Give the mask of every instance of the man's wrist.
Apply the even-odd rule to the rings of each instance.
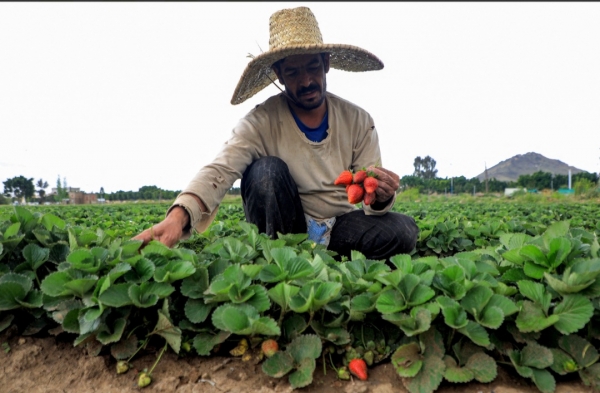
[[[180,223],[181,227],[184,232],[189,230],[191,218],[190,215],[185,208],[181,205],[177,205],[169,212],[168,217]]]

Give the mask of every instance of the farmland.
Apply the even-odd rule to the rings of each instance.
[[[36,340],[38,346],[63,346],[61,353],[104,360],[93,363],[117,391],[137,384],[138,373],[146,369],[158,391],[172,391],[165,386],[172,364],[194,364],[207,372],[180,377],[179,387],[201,384],[208,389],[218,386],[241,391],[242,381],[251,380],[268,391],[304,387],[309,391],[328,391],[333,387],[346,389],[347,364],[354,358],[363,358],[369,365],[369,390],[385,391],[386,383],[413,393],[443,391],[463,383],[481,390],[498,383],[521,384],[523,390],[554,392],[566,383],[574,392],[600,388],[600,254],[600,208],[597,202],[534,199],[442,198],[422,200],[399,200],[393,209],[414,217],[420,229],[418,244],[412,255],[398,255],[387,261],[370,261],[357,252],[341,261],[321,246],[305,241],[306,235],[286,235],[277,240],[268,239],[245,221],[240,203],[223,204],[212,227],[169,250],[156,241],[144,248],[130,238],[163,218],[168,204],[0,207],[0,339],[4,344],[3,363],[24,352],[17,341]],[[247,375],[235,386],[229,373],[219,374],[218,364],[234,361]],[[260,344],[266,338],[276,338],[281,350],[267,360],[261,357]],[[118,375],[114,371],[118,363],[133,369]],[[12,384],[16,392],[27,386]],[[10,377],[18,379],[17,366]]]

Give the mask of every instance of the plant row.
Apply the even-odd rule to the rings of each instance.
[[[160,345],[182,355],[192,351],[202,356],[225,352],[262,362],[262,371],[274,378],[287,377],[293,389],[310,385],[318,362],[337,371],[340,378],[347,378],[347,368],[354,359],[363,359],[368,366],[389,360],[410,392],[434,392],[443,380],[455,383],[494,381],[499,363],[508,365],[544,392],[554,392],[557,377],[575,373],[590,388],[600,389],[599,341],[600,337],[600,248],[595,231],[572,227],[568,221],[555,221],[538,233],[497,231],[486,246],[448,255],[396,255],[387,261],[371,260],[354,251],[350,259],[339,258],[322,246],[306,240],[306,235],[282,235],[275,241],[258,232],[256,227],[235,218],[220,220],[182,247],[170,249],[155,241],[141,249],[141,242],[111,236],[101,227],[72,225],[55,214],[15,207],[6,221],[0,221],[0,332],[12,325],[22,334],[71,334],[76,346],[87,346],[92,353],[110,352],[123,371],[146,345]],[[267,339],[275,339],[282,349],[263,361],[259,347]],[[141,376],[148,384],[152,369]],[[429,230],[420,222],[422,232]]]

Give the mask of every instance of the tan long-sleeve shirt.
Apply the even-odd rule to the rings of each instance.
[[[332,184],[344,169],[356,170],[365,167],[382,164],[378,138],[373,119],[365,110],[333,94],[328,92],[327,99],[329,121],[328,136],[320,142],[311,142],[298,127],[291,113],[285,97],[281,93],[271,97],[248,113],[234,128],[231,136],[212,163],[202,168],[177,198],[172,206],[183,206],[190,216],[190,226],[200,232],[204,231],[215,217],[220,202],[236,180],[241,178],[245,170],[254,160],[266,156],[276,156],[286,163],[298,188],[304,212],[315,219],[323,219],[338,216],[356,209],[348,200],[344,187]],[[369,206],[362,207],[366,214],[381,215],[389,211],[395,200],[395,196],[383,210],[374,210]],[[195,194],[205,205],[209,212],[203,214],[194,198],[189,194]]]

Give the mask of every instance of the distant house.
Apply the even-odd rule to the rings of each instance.
[[[504,193],[505,196],[511,196],[515,193],[520,191],[527,192],[527,189],[525,188],[505,188]]]
[[[80,190],[80,188],[68,187],[65,189],[68,193],[68,199],[63,199],[61,203],[74,204],[91,204],[99,202],[96,194],[92,193],[86,193]],[[48,196],[57,195],[57,188],[52,188],[52,192]]]

